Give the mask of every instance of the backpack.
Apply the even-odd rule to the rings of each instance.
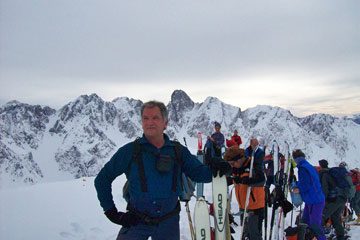
[[[354,196],[356,191],[355,186],[354,186],[349,172],[343,167],[334,167],[329,169],[329,172],[331,176],[335,179],[338,195],[346,196],[345,197],[350,199]]]
[[[190,178],[186,176],[184,172],[182,171],[183,167],[182,156],[182,148],[181,144],[177,141],[171,141],[175,146],[174,148],[175,156],[174,173],[173,178],[172,191],[176,191],[178,167],[180,164],[181,170],[181,179],[180,177],[181,185],[181,192],[179,197],[180,201],[186,202],[189,201],[195,190],[195,185]],[[142,159],[142,149],[138,141],[141,138],[137,138],[134,142],[134,151],[132,155],[132,159],[131,159],[127,168],[127,172],[129,173],[131,168],[132,162],[137,162],[139,165],[139,173],[142,191],[146,193],[146,181],[144,173],[144,169]],[[123,194],[123,197],[128,203],[130,199],[129,188],[129,180],[127,180],[124,185],[122,190]]]
[[[352,169],[350,172],[350,174],[352,178],[354,185],[360,184],[360,172],[355,169]]]

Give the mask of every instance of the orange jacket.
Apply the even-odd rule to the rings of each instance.
[[[265,207],[265,190],[263,186],[261,187],[251,187],[251,188],[248,207],[249,210],[253,210],[263,208]],[[246,197],[247,193],[248,185],[242,184],[237,184],[235,187],[235,193],[237,201],[241,209],[245,208]],[[242,177],[249,176],[249,172],[246,172],[240,175],[234,174],[232,175],[234,176],[238,176]],[[249,160],[246,164],[247,164],[251,163],[250,162]]]

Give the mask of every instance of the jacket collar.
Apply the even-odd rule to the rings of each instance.
[[[307,160],[303,157],[297,157],[299,158],[295,158],[294,161],[297,163],[297,167],[299,167],[305,163],[306,161]]]
[[[175,145],[171,142],[169,137],[164,132],[164,136],[165,142],[163,146],[163,147],[166,146],[173,146]],[[143,134],[142,138],[139,139],[139,143],[142,144],[147,144],[152,145],[148,140],[144,134]]]

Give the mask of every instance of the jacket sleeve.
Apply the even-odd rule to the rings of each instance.
[[[116,206],[113,200],[112,189],[112,183],[115,179],[126,171],[131,158],[134,147],[128,144],[118,150],[100,171],[94,181],[95,187],[97,192],[97,196],[100,202],[100,204],[104,211],[105,211]]]
[[[212,173],[211,169],[200,162],[195,155],[192,155],[189,150],[185,147],[183,147],[182,155],[183,159],[183,169],[186,175],[190,177],[190,179],[196,182],[201,182],[208,183],[212,181]]]

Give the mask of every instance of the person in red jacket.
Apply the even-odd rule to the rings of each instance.
[[[232,138],[230,139],[226,139],[226,145],[228,148],[232,146],[236,146],[240,147],[240,146],[242,142],[241,138],[242,137],[238,136],[238,131],[236,130],[234,130],[234,135],[230,137]]]
[[[239,147],[240,147],[241,143],[242,145],[242,140],[240,136],[238,136],[238,131],[236,130],[234,130],[234,135],[232,136],[232,140],[236,142]]]
[[[356,192],[355,196],[351,199],[351,208],[354,209],[355,212],[358,218],[357,218],[356,222],[359,223],[360,223],[360,173],[359,169],[352,169],[350,172],[351,177],[353,182],[356,187]]]

